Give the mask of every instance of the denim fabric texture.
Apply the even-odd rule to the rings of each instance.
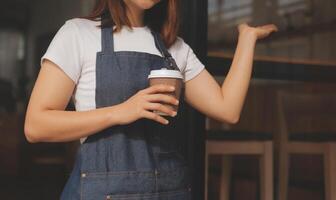
[[[123,200],[127,199],[166,200],[187,200],[191,199],[190,169],[187,163],[187,138],[180,130],[183,125],[181,121],[183,113],[179,112],[176,117],[168,117],[170,125],[163,125],[149,119],[141,119],[127,125],[110,127],[98,133],[88,137],[84,143],[80,146],[74,168],[61,195],[61,200],[95,200],[104,199]],[[119,104],[125,101],[139,91],[149,86],[148,76],[151,70],[172,66],[176,63],[171,63],[172,58],[161,39],[158,33],[152,32],[155,39],[156,46],[161,52],[162,56],[139,52],[123,51],[114,53],[113,34],[112,28],[102,28],[102,51],[97,53],[96,68],[96,107],[100,108]],[[184,104],[184,87],[180,99],[180,111]]]

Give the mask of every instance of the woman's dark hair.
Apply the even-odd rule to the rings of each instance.
[[[178,9],[179,11],[178,0],[162,0],[152,8],[145,11],[144,22],[148,27],[152,30],[160,33],[167,47],[169,47],[176,41],[178,32],[179,24]],[[115,26],[115,32],[120,31],[123,25],[131,27],[130,21],[126,14],[126,5],[123,0],[98,0],[91,14],[84,18],[96,21],[102,20],[102,24],[101,27],[110,27]]]

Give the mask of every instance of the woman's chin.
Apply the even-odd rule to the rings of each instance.
[[[139,6],[143,9],[146,10],[150,9],[156,5],[156,4],[160,2],[160,0],[141,0],[141,2]]]

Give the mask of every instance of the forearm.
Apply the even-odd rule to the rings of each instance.
[[[65,142],[70,141],[77,140],[81,138],[89,136],[111,126],[118,125],[119,121],[118,116],[119,110],[119,106],[111,106],[113,107],[108,107],[94,110],[81,112],[71,111],[45,110],[31,112],[30,116],[26,116],[25,128],[25,132],[27,137],[30,142]]]
[[[223,100],[225,105],[223,106],[226,110],[226,113],[231,117],[228,117],[234,121],[238,121],[244,102],[247,93],[252,72],[253,59],[255,46],[256,42],[256,37],[249,32],[244,32],[239,35],[237,47],[233,60],[231,67],[228,74],[225,79],[221,88],[223,96]]]

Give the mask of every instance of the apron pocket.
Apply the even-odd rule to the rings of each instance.
[[[81,200],[96,200],[105,199],[107,194],[122,194],[139,193],[154,192],[155,186],[155,175],[153,171],[141,171],[143,172],[135,171],[120,171],[118,172],[86,173],[82,174],[81,179]]]
[[[120,199],[120,200],[127,199],[135,200],[135,199],[158,200],[189,200],[188,196],[190,192],[189,185],[190,187],[187,168],[178,168],[167,171],[125,171],[102,173],[81,173],[81,200]]]
[[[131,194],[113,195],[107,195],[105,199],[108,200],[190,200],[190,190],[188,189],[183,189],[185,190],[180,190],[165,192],[152,193],[136,194]]]

